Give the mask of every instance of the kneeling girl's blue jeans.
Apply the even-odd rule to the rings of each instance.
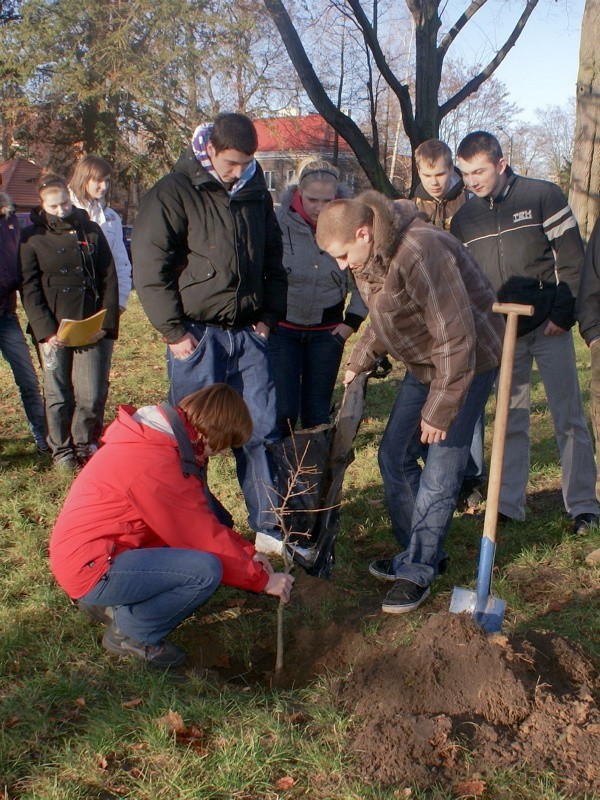
[[[222,576],[222,565],[217,557],[209,553],[194,550],[164,547],[129,550],[118,555],[114,560],[109,570],[91,590],[80,599],[89,604],[115,608],[115,625],[124,634],[134,640],[146,645],[158,645],[182,621],[208,600],[220,584]]]

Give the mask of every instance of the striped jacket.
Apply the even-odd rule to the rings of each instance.
[[[370,261],[354,274],[358,287],[369,308],[370,322],[350,355],[349,368],[356,373],[369,369],[377,356],[386,353],[404,362],[417,379],[431,387],[421,417],[437,429],[448,430],[462,405],[474,375],[495,368],[499,364],[504,323],[502,317],[492,312],[494,293],[489,283],[467,250],[449,233],[422,220],[412,201],[390,201],[375,192],[367,192],[359,197],[374,209],[374,248]]]
[[[571,327],[574,322],[574,306],[578,290],[583,256],[583,246],[575,217],[562,191],[553,183],[515,175],[508,167],[509,180],[500,195],[495,199],[474,197],[457,211],[451,222],[451,232],[467,246],[497,292],[513,277],[531,278],[557,286],[553,307],[548,314],[551,320],[565,329]],[[531,302],[530,298],[523,297],[520,302]]]

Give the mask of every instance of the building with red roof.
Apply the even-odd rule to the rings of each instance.
[[[22,158],[14,158],[0,164],[0,174],[3,191],[9,195],[17,212],[28,213],[39,203],[37,188],[42,167],[32,161]]]
[[[264,171],[268,187],[273,195],[274,202],[278,202],[287,185],[295,181],[296,170],[300,162],[307,157],[321,158],[332,162],[336,143],[336,133],[321,115],[314,113],[306,115],[289,115],[257,120],[254,122],[258,135],[257,159]],[[369,188],[369,182],[347,142],[337,135],[337,165],[341,177],[354,193]]]

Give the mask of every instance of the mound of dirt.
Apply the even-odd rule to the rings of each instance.
[[[333,684],[333,701],[343,706],[356,720],[349,742],[360,775],[397,791],[414,784],[422,788],[438,783],[449,789],[462,782],[479,781],[498,769],[526,767],[533,775],[551,771],[561,783],[564,792],[574,797],[599,796],[600,712],[591,694],[599,686],[592,662],[576,644],[551,633],[530,632],[524,637],[488,636],[466,614],[432,613],[415,635],[408,619],[382,614],[377,596],[365,603],[364,596],[330,582],[298,574],[291,601],[285,612],[285,672],[277,687],[301,687],[321,673],[346,675]],[[274,686],[276,599],[250,594],[213,605],[185,629],[185,642],[193,667],[209,668],[217,678],[232,684]]]
[[[521,640],[485,634],[469,616],[444,613],[432,615],[419,631],[412,645],[399,647],[356,664],[351,674],[339,683],[335,698],[358,717],[351,747],[356,756],[361,775],[386,785],[427,787],[437,782],[451,786],[474,775],[482,776],[496,769],[523,765],[536,774],[550,769],[560,780],[565,791],[574,797],[599,792],[598,753],[600,749],[600,713],[590,693],[595,679],[593,665],[575,644],[549,634],[537,634]],[[469,754],[468,769],[461,755],[466,749]]]

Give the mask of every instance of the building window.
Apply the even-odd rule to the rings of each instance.
[[[291,170],[287,170],[286,175],[286,180],[287,184],[292,184],[294,180],[295,176],[295,171],[296,170],[292,169]]]
[[[264,175],[268,191],[275,191],[275,171],[264,171]]]
[[[356,178],[355,174],[351,173],[345,173],[344,177],[344,181],[352,193],[356,188]]]

